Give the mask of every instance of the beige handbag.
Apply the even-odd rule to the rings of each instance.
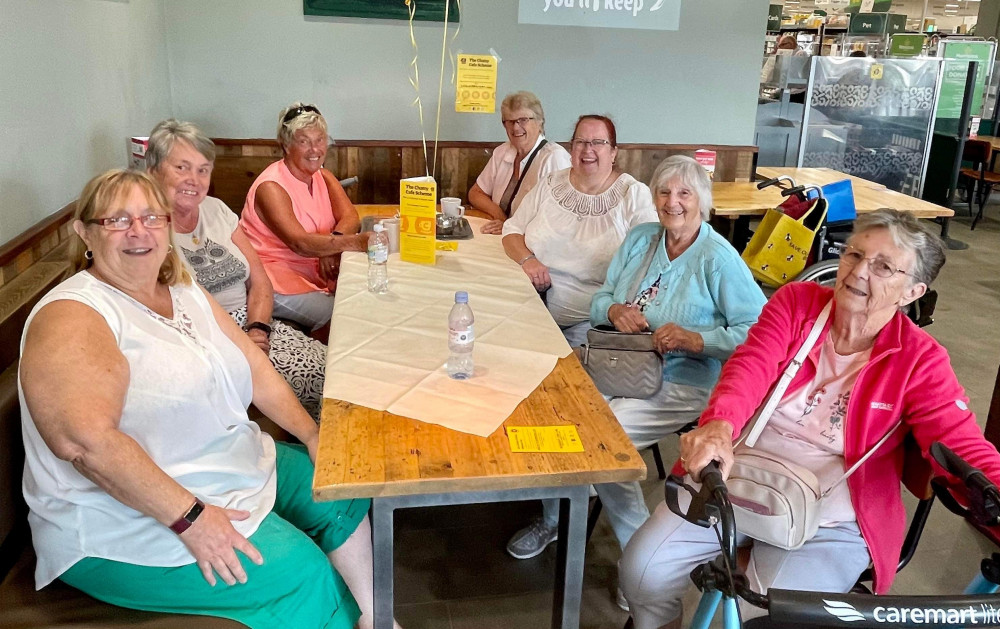
[[[602,327],[588,330],[586,344],[581,348],[580,361],[601,393],[607,396],[646,399],[658,393],[662,386],[663,372],[663,358],[653,345],[651,332],[632,334]],[[648,271],[663,234],[662,228],[651,243],[630,287],[628,301],[635,301],[639,286]]]
[[[753,449],[760,434],[781,400],[788,386],[824,328],[832,307],[832,300],[821,313],[806,340],[786,369],[746,436],[737,443],[733,466],[726,482],[733,507],[738,532],[760,541],[788,550],[798,549],[816,534],[819,524],[822,499],[851,475],[901,426],[902,419],[876,444],[828,489],[821,490],[818,480],[811,471],[779,456]]]

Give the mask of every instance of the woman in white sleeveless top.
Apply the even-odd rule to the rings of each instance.
[[[191,282],[170,242],[170,204],[161,187],[145,173],[112,170],[89,182],[77,203],[77,274],[56,287],[34,308],[25,326],[18,379],[26,457],[23,485],[37,558],[36,583],[39,588],[58,578],[101,600],[132,608],[227,617],[251,626],[341,627],[372,626],[372,562],[367,500],[313,503],[310,488],[319,429],[258,347],[213,299]],[[275,444],[245,413],[250,402],[305,445]]]

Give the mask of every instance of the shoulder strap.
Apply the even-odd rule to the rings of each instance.
[[[528,157],[518,179],[514,189],[506,203],[506,207],[501,208],[508,217],[510,214],[510,206],[516,197],[524,178],[536,156],[547,143],[547,139],[543,138],[535,149]]]
[[[634,277],[627,294],[627,302],[632,303],[636,299],[641,282],[650,268],[656,249],[663,237],[664,229],[661,227],[657,232],[651,242],[643,260]]]
[[[753,426],[745,439],[745,446],[753,447],[771,416],[781,400],[790,383],[794,377],[818,339],[828,320],[832,309],[833,299],[822,310],[803,344],[788,365],[772,392],[769,399],[758,415]]]
[[[820,498],[823,498],[855,472],[875,451],[879,449],[900,426],[903,423],[901,418],[883,437],[834,483],[829,488],[822,492]]]

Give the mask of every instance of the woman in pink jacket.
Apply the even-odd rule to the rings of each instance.
[[[785,550],[739,535],[740,543],[754,543],[746,573],[755,592],[775,588],[846,593],[871,562],[876,594],[889,591],[904,536],[905,513],[900,491],[904,438],[911,434],[925,454],[932,443],[939,440],[1000,484],[1000,454],[983,438],[944,348],[900,311],[923,294],[945,261],[943,244],[908,214],[883,209],[858,219],[841,261],[834,290],[809,283],[792,283],[777,292],[726,365],[697,429],[681,437],[681,465],[695,477],[713,459],[727,477],[734,460],[734,444],[802,344],[825,306],[833,299],[831,317],[754,446],[813,471],[822,489],[834,488],[820,503],[820,529],[799,549]],[[720,553],[715,531],[689,524],[662,504],[631,540],[621,562],[621,584],[638,629],[680,626],[682,599],[692,568]],[[836,481],[901,421],[899,427],[845,483]]]

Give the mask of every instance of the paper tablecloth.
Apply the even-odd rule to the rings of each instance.
[[[401,262],[395,253],[388,260],[389,294],[377,295],[367,292],[367,255],[360,253],[343,254],[331,327],[323,397],[342,400],[485,437],[492,434],[553,369],[558,358],[570,355],[570,348],[522,269],[504,254],[500,236],[479,234],[482,219],[470,218],[476,237],[459,243],[457,252],[437,251],[437,265],[427,266]],[[448,316],[457,290],[466,290],[475,318],[474,375],[468,380],[451,380],[445,369],[448,351]]]

